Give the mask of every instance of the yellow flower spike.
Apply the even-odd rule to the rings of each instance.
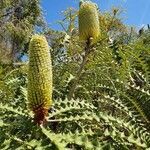
[[[29,108],[33,111],[34,115],[34,119],[37,124],[43,124],[45,120],[45,118],[52,103],[52,71],[51,58],[49,48],[47,41],[45,37],[41,35],[34,35],[31,40],[29,46],[29,59],[28,78],[28,98]]]
[[[91,44],[95,43],[100,35],[99,18],[99,16],[96,4],[89,1],[85,1],[80,4],[79,15],[79,19],[78,17],[79,23],[79,37],[81,41],[86,41],[86,42],[90,40],[91,38],[92,40]]]

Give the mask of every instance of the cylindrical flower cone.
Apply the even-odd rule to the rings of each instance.
[[[45,37],[41,35],[34,35],[31,40],[30,42],[29,49],[29,61],[28,80],[28,98],[29,108],[33,111],[34,115],[34,119],[37,124],[42,124],[45,120],[46,115],[47,117],[48,110],[50,107],[52,103],[52,71],[51,58],[49,48],[47,41]]]
[[[86,41],[86,42],[90,40],[91,39],[92,39],[92,43],[95,43],[100,35],[99,19],[99,15],[98,13],[96,4],[89,1],[85,1],[80,4],[79,15],[79,37],[81,41]]]

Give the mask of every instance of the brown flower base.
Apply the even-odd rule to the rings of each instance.
[[[44,125],[46,122],[46,117],[48,114],[48,109],[44,108],[42,107],[44,106],[40,106],[38,107],[33,110],[34,114],[34,122],[39,125]]]

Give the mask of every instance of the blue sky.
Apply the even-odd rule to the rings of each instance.
[[[97,3],[99,7],[102,12],[104,11],[111,10],[109,9],[113,6],[117,6],[123,8],[125,11],[122,15],[121,17],[124,23],[128,25],[130,25],[137,26],[138,28],[146,24],[150,23],[150,0],[92,0],[92,1]],[[78,6],[79,0],[41,0],[42,6],[42,10],[43,8],[45,18],[52,29],[61,29],[60,25],[56,22],[59,20],[63,17],[61,13],[63,11],[67,8],[69,7],[73,7],[77,9],[78,9]]]

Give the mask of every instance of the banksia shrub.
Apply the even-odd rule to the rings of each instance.
[[[80,4],[79,15],[79,36],[80,40],[85,41],[86,41],[86,42],[90,40],[91,37],[92,39],[92,43],[96,42],[96,41],[100,34],[99,21],[99,17],[96,4],[89,1],[85,1]]]
[[[34,119],[37,124],[42,124],[45,120],[45,118],[51,105],[52,101],[52,71],[51,58],[49,50],[49,47],[45,37],[40,35],[34,35],[31,40],[30,42],[29,49],[29,61],[28,80],[28,96],[29,108],[33,111],[34,115]]]

